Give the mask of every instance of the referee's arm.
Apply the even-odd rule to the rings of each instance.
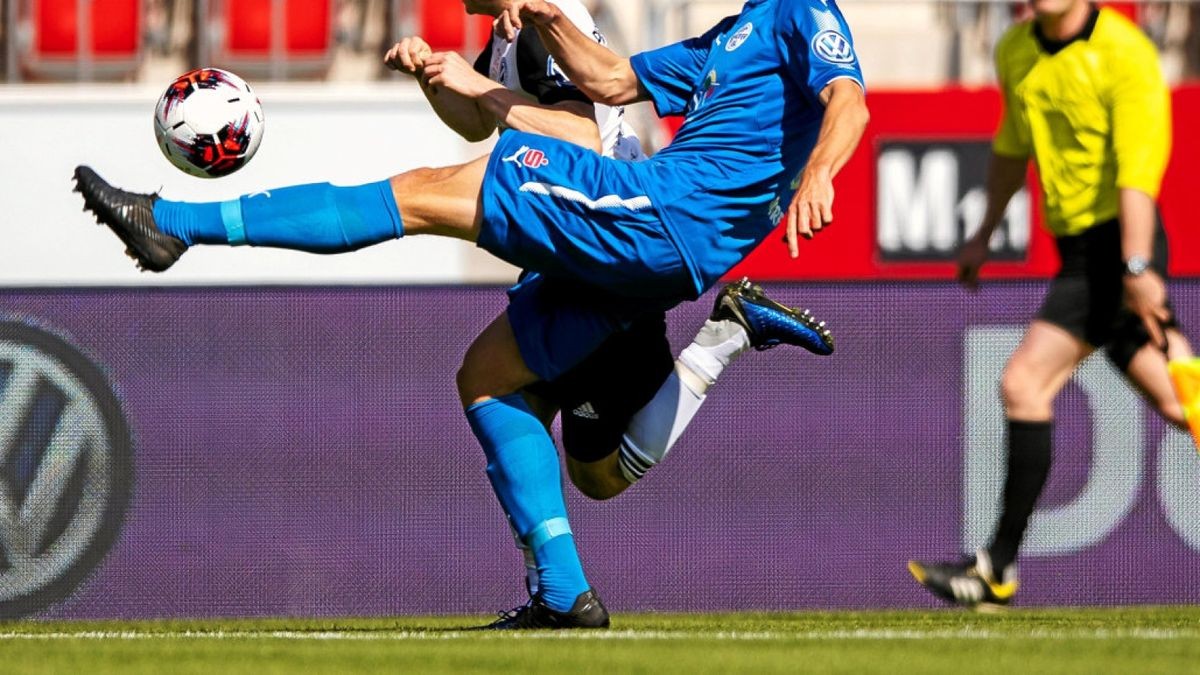
[[[1001,65],[1003,54],[998,46],[996,57],[997,61],[997,74],[1004,97],[1004,107],[1000,124],[994,139],[986,181],[986,202],[985,213],[977,231],[964,243],[958,254],[957,278],[968,290],[977,290],[980,270],[989,257],[991,238],[1003,219],[1007,206],[1015,194],[1024,186],[1032,150],[1027,133],[1023,133],[1017,119],[1016,104],[1011,89],[1005,81],[1004,69]]]
[[[1135,258],[1149,261],[1153,255],[1156,224],[1156,202],[1170,150],[1171,122],[1169,93],[1161,72],[1155,48],[1147,39],[1123,53],[1123,59],[1113,65],[1111,98],[1113,150],[1117,161],[1118,213],[1121,231],[1122,256],[1125,261]],[[1164,282],[1152,269],[1140,274],[1124,276],[1126,300],[1131,310],[1139,316],[1156,345],[1165,346],[1161,323],[1169,319]]]

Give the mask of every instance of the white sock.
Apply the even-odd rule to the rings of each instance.
[[[709,320],[676,361],[674,371],[669,375],[653,398],[633,416],[619,447],[618,464],[623,475],[631,484],[639,479],[653,466],[662,461],[690,423],[704,402],[708,388],[714,384],[726,366],[751,347],[745,329],[733,322]]]
[[[751,347],[747,331],[741,325],[729,320],[716,321],[706,320],[704,325],[697,334],[690,345],[683,350],[678,360],[696,375],[704,379],[707,385],[714,385],[726,366]]]

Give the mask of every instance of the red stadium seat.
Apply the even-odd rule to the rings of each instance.
[[[332,46],[332,3],[328,0],[283,0],[282,5],[283,16],[281,22],[283,27],[282,50],[287,57],[307,57],[326,54]],[[274,0],[237,0],[226,4],[225,22],[227,39],[226,48],[231,56],[255,55],[264,56],[271,52]]]
[[[133,72],[140,60],[141,0],[30,0],[26,17],[32,33],[32,47],[22,54],[22,65],[26,73],[35,77],[46,76],[73,79],[80,76],[117,77]],[[80,41],[80,23],[86,25],[84,39]]]
[[[321,75],[328,67],[333,57],[333,0],[227,0],[214,4],[210,25],[211,35],[224,37],[213,46],[210,60],[214,65],[227,66],[250,76],[306,76]],[[276,35],[277,26],[281,33]]]
[[[455,51],[476,52],[485,44],[492,29],[492,18],[485,15],[466,15],[461,0],[424,0],[421,4],[418,24],[419,28],[418,34],[426,40],[434,51]]]

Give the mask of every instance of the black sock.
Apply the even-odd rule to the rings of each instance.
[[[1053,423],[1011,420],[1007,421],[1008,471],[1003,491],[1002,514],[992,543],[988,548],[997,576],[1016,559],[1017,552],[1036,502],[1046,481],[1051,463],[1052,437]]]

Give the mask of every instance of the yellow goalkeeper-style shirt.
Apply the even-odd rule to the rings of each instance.
[[[1137,26],[1116,12],[1102,8],[1093,12],[1083,33],[1067,43],[1046,40],[1031,20],[1009,28],[996,48],[997,71],[1004,98],[1004,113],[992,147],[998,156],[1035,159],[1044,196],[1045,223],[1055,236],[1075,235],[1096,224],[1118,217],[1118,189],[1133,188],[1157,198],[1169,153],[1171,132],[1170,100],[1155,47]]]

